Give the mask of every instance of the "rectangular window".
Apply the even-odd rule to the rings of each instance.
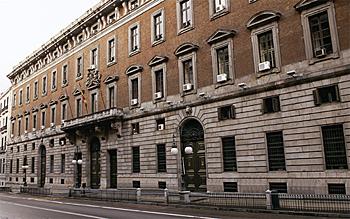
[[[217,71],[218,75],[227,74],[225,75],[229,76],[229,53],[228,46],[224,46],[226,47],[223,47],[216,49],[217,59]]]
[[[76,99],[76,116],[79,117],[82,115],[82,102],[81,98],[77,98],[79,99]]]
[[[139,49],[139,32],[137,24],[136,26],[131,27],[130,30],[130,52],[138,51]]]
[[[136,79],[132,79],[131,82],[131,89],[132,99],[134,99],[138,100],[138,78],[134,78]]]
[[[31,160],[31,173],[35,173],[35,157],[32,157]]]
[[[51,125],[55,124],[56,120],[56,109],[57,108],[53,107],[51,109]]]
[[[283,138],[283,132],[279,131],[277,132],[266,133],[266,136],[268,153],[269,171],[282,171],[286,170],[285,161],[284,147]]]
[[[324,149],[326,168],[327,169],[348,169],[346,150],[346,148],[343,130],[343,127],[340,123],[340,125],[334,125],[326,126],[322,127],[322,133]]]
[[[271,68],[275,68],[276,66],[275,52],[273,38],[273,33],[271,29],[270,31],[264,32],[260,34],[257,35],[259,48],[259,56],[260,60],[259,63],[268,62],[269,62],[269,69]]]
[[[309,17],[309,22],[311,38],[313,53],[314,58],[319,58],[333,53],[331,34],[327,11],[325,11],[318,14]]]
[[[10,170],[9,171],[11,175],[13,172],[13,160],[11,158],[10,163]]]
[[[273,182],[269,183],[269,190],[273,191],[277,191],[279,193],[287,193],[287,183],[283,183],[282,181],[282,183],[278,182]]]
[[[61,173],[65,173],[65,154],[61,154]]]
[[[96,48],[92,50],[91,51],[91,65],[99,66],[98,65],[98,49]]]
[[[54,171],[54,155],[50,155],[50,173],[53,173]]]
[[[223,154],[223,169],[225,172],[228,171],[232,172],[233,171],[237,171],[236,148],[235,150],[235,137],[224,137],[226,138],[222,138]]]
[[[139,173],[140,171],[140,147],[138,146],[136,147],[132,147],[132,169],[133,173]]]
[[[16,159],[16,173],[19,173],[19,169],[20,161],[19,159]]]
[[[313,91],[315,105],[317,106],[320,105],[327,103],[338,102],[340,102],[340,95],[339,90],[337,85],[333,85],[329,86],[318,88],[317,89]]]
[[[192,85],[194,84],[193,73],[193,60],[191,59],[187,59],[189,60],[186,60],[182,62],[183,66],[183,74],[184,84],[192,84]]]
[[[29,84],[26,88],[26,102],[28,103],[30,100],[30,88]]]
[[[214,9],[215,13],[218,13],[226,9],[227,9],[227,0],[214,0]]]
[[[83,69],[83,61],[82,57],[78,57],[77,60],[77,72],[76,77],[78,78],[82,77]]]
[[[21,123],[21,119],[19,119],[18,122],[18,136],[22,135],[21,134],[21,128],[22,124]]]
[[[132,126],[132,134],[139,134],[140,133],[139,124],[140,123],[133,123],[131,124]]]
[[[159,181],[158,184],[158,188],[161,189],[166,189],[167,186],[165,181]]]
[[[35,81],[34,84],[34,95],[33,99],[36,99],[38,96],[38,81]]]
[[[62,86],[67,85],[68,83],[68,65],[63,65],[62,70]]]
[[[157,145],[157,168],[158,172],[166,172],[166,149],[165,144],[159,144],[161,145]]]
[[[163,15],[163,11],[161,11],[153,15],[152,19],[153,29],[153,42],[159,41],[163,39],[164,39],[164,26]]]
[[[35,114],[33,114],[33,125],[32,123],[33,129],[35,129],[37,128],[37,115]]]
[[[331,184],[328,184],[328,194],[339,194],[346,195],[346,189],[345,184],[337,183],[338,184],[333,183],[329,183]]]
[[[140,181],[132,181],[132,184],[133,188],[140,188],[141,186],[140,185]]]
[[[180,2],[180,6],[181,24],[181,29],[191,26],[192,17],[192,13],[191,4],[190,0],[184,0]]]
[[[163,118],[159,119],[156,120],[156,126],[157,124],[156,130],[160,131],[165,129],[165,119]]]
[[[115,39],[112,39],[108,41],[108,63],[115,62]]]
[[[57,85],[56,82],[57,77],[57,73],[58,72],[54,71],[52,73],[51,85],[51,89],[54,90],[55,90]]]
[[[219,120],[223,120],[234,119],[235,117],[235,109],[234,105],[227,105],[229,106],[225,106],[218,108],[218,116]]]
[[[164,74],[163,69],[162,69],[155,71],[155,89],[156,93],[159,93],[159,95],[156,99],[162,98],[164,93],[164,89],[163,84],[164,86],[164,80],[163,76]]]
[[[42,128],[41,126],[42,129],[45,128],[46,124],[46,113],[47,112],[43,111],[41,113],[41,124]]]
[[[21,89],[19,92],[19,105],[22,105],[23,101],[23,92]]]
[[[279,96],[273,96],[275,97],[270,97],[263,99],[263,113],[268,113],[279,112],[280,110],[280,103]]]
[[[47,77],[46,76],[42,78],[42,93],[43,95],[47,94]]]
[[[29,127],[29,117],[26,117],[25,120],[25,131],[28,131]]]
[[[16,94],[13,94],[13,97],[12,104],[13,102],[12,106],[16,106]]]
[[[61,120],[63,121],[67,119],[67,104],[66,103],[62,103],[61,108]]]
[[[115,107],[115,87],[113,86],[109,87],[108,88],[108,98],[109,96],[108,102],[109,100],[108,104],[109,108],[111,108]]]
[[[97,103],[98,103],[97,99],[97,95],[96,93],[92,93],[91,96],[91,113],[95,113],[97,110]]]
[[[224,192],[238,192],[238,187],[237,182],[225,182],[223,183],[224,187]]]

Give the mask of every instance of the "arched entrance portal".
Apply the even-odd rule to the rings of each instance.
[[[184,185],[186,190],[200,192],[206,192],[206,169],[205,154],[204,135],[204,131],[202,126],[196,119],[190,119],[185,121],[181,129],[182,156],[182,159],[184,171]],[[192,147],[194,153],[185,153],[185,147]]]
[[[90,142],[90,173],[91,179],[90,177],[91,187],[93,189],[98,189],[100,186],[100,142],[98,138],[96,137],[94,137]]]
[[[44,145],[41,145],[39,149],[39,177],[38,181],[39,187],[44,187],[46,178],[46,149]]]

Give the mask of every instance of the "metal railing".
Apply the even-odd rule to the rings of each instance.
[[[289,194],[278,194],[280,209],[298,211],[322,212],[343,213],[350,213],[350,195],[333,195],[311,194],[303,194],[299,195]]]
[[[21,187],[20,189],[20,193],[24,193],[32,195],[37,195],[48,196],[52,195],[52,192],[50,188],[43,188],[37,187],[39,188],[33,187]]]
[[[136,189],[84,189],[79,189],[71,188],[69,191],[69,196],[71,197],[86,198],[98,200],[113,201],[137,201],[137,198]]]
[[[0,187],[0,192],[11,192],[11,190],[12,192],[11,187]]]

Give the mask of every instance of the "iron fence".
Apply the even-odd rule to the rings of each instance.
[[[85,189],[70,189],[69,192],[69,196],[71,197],[86,198],[98,200],[111,201],[116,201],[120,200],[129,201],[137,201],[136,189]]]
[[[333,195],[311,194],[303,194],[299,195],[291,194],[278,194],[279,202],[279,206],[281,209],[297,211],[325,212],[340,213],[350,213],[350,195]]]
[[[11,192],[11,190],[12,192],[11,187],[0,187],[0,192]]]
[[[37,195],[48,196],[52,195],[52,192],[50,188],[33,187],[21,187],[20,189],[20,193],[24,193],[32,195]]]

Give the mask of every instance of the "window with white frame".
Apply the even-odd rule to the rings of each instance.
[[[152,14],[152,44],[162,41],[165,39],[165,35],[164,28],[165,30],[164,15],[164,9],[157,11],[156,12]]]
[[[297,4],[296,10],[301,11],[301,17],[302,25],[304,36],[305,50],[307,58],[310,62],[311,65],[315,62],[330,58],[339,58],[339,44],[335,14],[334,4],[331,0],[326,3],[322,3],[325,1],[319,1],[312,5],[303,5],[308,3],[306,2]]]
[[[139,81],[137,76],[136,78],[134,78],[130,80],[131,84],[131,105],[135,105],[138,104],[139,94]]]
[[[116,93],[115,88],[115,86],[113,85],[109,85],[107,88],[108,105],[109,109],[110,108],[116,107],[116,102],[115,100],[116,96],[115,91]]]
[[[30,85],[27,85],[26,88],[26,103],[29,103],[30,101]]]
[[[26,116],[25,119],[25,132],[28,132],[29,126],[29,116]]]
[[[46,126],[46,111],[42,110],[44,111],[41,111],[41,129],[44,129]]]
[[[90,68],[96,68],[98,65],[98,48],[95,48],[91,50],[90,55],[90,64],[91,64]]]
[[[47,78],[45,75],[42,79],[42,95],[46,95],[47,93]]]
[[[83,57],[81,56],[77,58],[76,61],[76,79],[77,77],[79,79],[83,77]]]
[[[62,86],[64,86],[68,85],[68,64],[64,64],[62,67]]]
[[[129,27],[129,54],[132,55],[134,53],[139,51],[140,49],[140,30],[139,23],[136,23]]]
[[[277,72],[279,72],[281,64],[280,61],[280,53],[278,33],[278,22],[277,22],[281,15],[279,13],[271,11],[264,11],[252,17],[248,22],[247,26],[251,31],[251,36],[253,51],[253,55],[255,70],[255,72],[262,74]]]
[[[34,90],[33,95],[33,99],[37,99],[38,97],[38,81],[35,81],[34,84]]]
[[[116,45],[115,38],[111,38],[113,39],[109,39],[107,43],[107,64],[114,63],[116,60]]]
[[[33,115],[32,120],[32,125],[33,131],[35,131],[37,127],[37,115],[38,114],[34,113],[33,113],[32,117]]]
[[[50,118],[50,123],[52,127],[55,123],[56,125],[56,107],[54,106],[51,107]]]
[[[152,81],[153,95],[154,93],[153,100],[156,101],[165,100],[166,96],[166,64],[165,62],[163,63],[152,66],[151,73],[152,71]]]
[[[197,87],[196,83],[197,79],[196,72],[196,51],[199,47],[195,45],[190,43],[186,43],[181,45],[176,49],[175,54],[178,58],[180,85],[181,89],[180,90],[182,95],[192,93],[196,91]]]
[[[57,86],[57,72],[55,69],[53,72],[52,70],[52,74],[51,77],[52,75],[51,80],[51,90],[56,90]]]
[[[229,13],[229,7],[230,1],[228,0],[209,0],[209,7],[211,19],[213,19],[217,17],[227,13],[228,11]]]
[[[187,30],[192,27],[193,27],[193,5],[192,0],[177,0],[177,17],[178,29],[179,33],[184,32],[182,31]]]

